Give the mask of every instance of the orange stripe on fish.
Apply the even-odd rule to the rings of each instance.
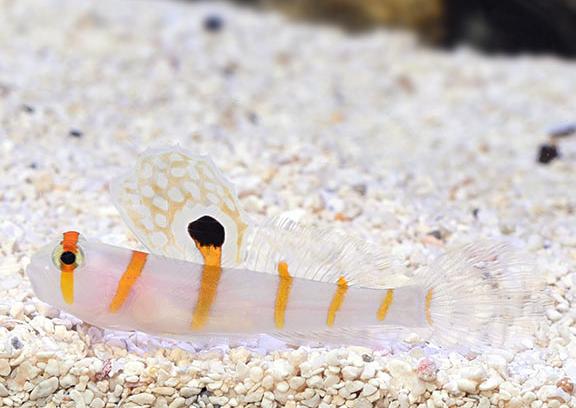
[[[60,261],[60,269],[61,273],[60,280],[60,285],[61,291],[64,301],[68,304],[72,304],[74,300],[74,271],[77,267],[76,263],[68,264]],[[78,249],[77,244],[79,237],[79,233],[75,231],[68,231],[63,234],[63,239],[61,244],[62,248],[62,253],[70,252],[76,256]]]
[[[78,252],[77,251],[77,244],[79,237],[79,233],[75,231],[68,231],[63,234],[62,247],[63,251],[70,251],[74,253]]]
[[[429,325],[432,325],[433,323],[431,312],[431,305],[433,294],[433,289],[429,289],[427,292],[425,299],[425,313],[426,319]]]
[[[334,325],[336,314],[341,307],[343,303],[346,293],[348,289],[348,284],[345,278],[342,275],[337,282],[337,288],[331,303],[329,307],[327,319],[327,325],[331,327]]]
[[[134,284],[140,276],[145,265],[148,254],[140,251],[132,251],[132,255],[128,265],[119,281],[115,294],[109,306],[109,312],[114,313],[118,312],[125,302],[132,290]]]
[[[280,329],[284,327],[285,323],[285,314],[293,280],[288,270],[288,266],[286,262],[283,261],[278,263],[279,284],[276,296],[274,315],[274,317],[276,328]]]
[[[221,266],[222,246],[207,245],[203,246],[195,239],[196,245],[204,259],[204,267],[202,273],[201,282],[197,302],[193,314],[191,325],[193,329],[198,330],[205,326],[209,316],[211,308],[216,296],[217,290],[221,275]]]
[[[385,319],[394,298],[394,289],[388,289],[386,295],[381,304],[378,310],[377,315],[377,319],[381,321]]]

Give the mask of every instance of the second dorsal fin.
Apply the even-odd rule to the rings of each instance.
[[[254,227],[248,233],[246,256],[244,264],[249,269],[266,272],[276,272],[279,262],[286,262],[290,276],[295,277],[335,283],[343,276],[348,285],[376,288],[395,286],[409,279],[394,267],[393,259],[383,254],[378,248],[350,235],[332,229],[304,226],[285,218],[275,218],[265,223]]]

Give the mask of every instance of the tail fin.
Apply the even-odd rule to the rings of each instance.
[[[432,329],[432,339],[443,345],[451,347],[460,346],[476,349],[488,346],[499,348],[517,343],[530,333],[543,313],[543,303],[537,298],[542,295],[543,280],[539,279],[530,263],[521,258],[509,244],[498,242],[483,242],[475,244],[467,245],[459,249],[451,251],[440,257],[427,269],[423,280],[429,291],[426,301],[428,322]]]

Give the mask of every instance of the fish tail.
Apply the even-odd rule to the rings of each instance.
[[[501,242],[480,242],[465,246],[442,255],[424,272],[423,277],[426,286],[425,305],[426,320],[431,329],[431,337],[435,342],[452,347],[464,346],[472,349],[487,347],[503,348],[522,341],[533,331],[538,320],[543,314],[545,301],[542,297],[544,282],[537,275],[531,263],[517,253],[509,244]]]

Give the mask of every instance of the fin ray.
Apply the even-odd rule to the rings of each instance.
[[[245,266],[252,270],[266,272],[275,272],[279,262],[286,262],[293,277],[336,283],[343,276],[349,285],[377,288],[398,286],[409,279],[393,267],[394,259],[383,254],[381,250],[359,239],[332,229],[304,226],[285,218],[274,218],[253,228],[249,233],[245,262]]]
[[[535,322],[542,316],[545,302],[542,298],[543,280],[536,275],[531,263],[517,253],[508,243],[486,241],[468,245],[449,251],[437,259],[420,277],[429,290],[426,297],[427,309],[427,319],[431,325],[430,338],[445,346],[452,347],[462,345],[470,349],[481,349],[487,346],[498,348],[505,347],[521,341],[534,329]]]

